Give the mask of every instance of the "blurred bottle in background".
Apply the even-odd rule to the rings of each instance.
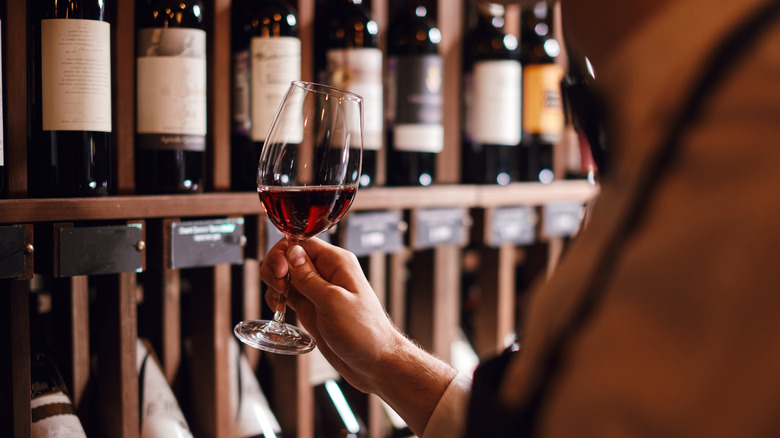
[[[384,128],[383,103],[383,54],[379,46],[379,29],[377,23],[372,20],[369,8],[360,0],[331,0],[318,3],[317,22],[319,44],[315,43],[315,61],[318,71],[318,81],[337,88],[353,92],[363,97],[363,148],[362,171],[360,182],[361,188],[377,185],[378,154],[383,145]]]
[[[520,179],[520,168],[519,147],[521,140],[521,68],[517,37],[503,32],[505,7],[499,4],[471,0],[468,4],[470,21],[474,21],[464,39],[464,91],[463,96],[465,108],[464,133],[462,147],[462,182],[473,184],[494,184],[505,185]]]
[[[137,30],[136,61],[137,84],[136,91],[137,124],[136,129],[136,187],[138,193],[160,194],[201,193],[204,189],[207,120],[206,83],[206,36],[202,0],[139,0],[137,4],[136,23]]]
[[[387,34],[388,44],[386,120],[387,138],[387,184],[395,186],[428,186],[435,181],[437,155],[444,147],[444,130],[442,124],[442,59],[438,51],[441,35],[422,0],[406,0],[391,22]]]
[[[553,7],[543,0],[521,9],[521,62],[523,67],[522,84],[522,153],[523,179],[527,181],[549,183],[554,180],[553,159],[553,147],[561,138],[564,126],[564,117],[561,92],[561,82],[563,78],[563,67],[556,62],[561,51],[560,46],[553,34]]]
[[[296,9],[285,0],[240,0],[233,3],[232,43],[233,71],[231,157],[231,188],[235,191],[256,191],[257,165],[263,144],[277,110],[291,82],[301,79],[301,42],[298,36],[298,21]]]

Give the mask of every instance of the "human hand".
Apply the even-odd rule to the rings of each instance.
[[[408,341],[391,322],[361,269],[357,259],[352,253],[315,238],[306,240],[297,245],[291,245],[287,239],[280,240],[268,253],[261,268],[261,279],[270,286],[265,298],[268,304],[274,309],[280,294],[288,289],[287,276],[289,272],[291,286],[287,293],[287,304],[294,309],[301,324],[314,338],[323,355],[350,384],[364,392],[376,392],[375,381],[379,370],[391,355],[397,353]]]

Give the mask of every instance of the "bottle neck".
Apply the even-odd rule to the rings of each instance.
[[[504,16],[505,10],[503,6],[495,3],[486,3],[480,2],[477,3],[478,27],[485,29],[490,29],[503,30],[505,22]]]
[[[554,23],[552,9],[546,2],[539,2],[534,5],[521,9],[521,34],[523,38],[544,39],[552,38],[553,28]]]

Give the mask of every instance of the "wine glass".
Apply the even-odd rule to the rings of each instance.
[[[278,110],[262,149],[257,170],[257,189],[260,200],[269,219],[293,245],[327,230],[337,223],[347,211],[355,197],[361,172],[362,144],[362,98],[354,93],[315,83],[294,81],[290,86]],[[286,294],[286,290],[281,295],[275,309],[273,320],[260,320],[242,321],[235,326],[234,333],[243,342],[261,350],[290,355],[306,353],[316,347],[313,338],[302,330],[285,322]]]

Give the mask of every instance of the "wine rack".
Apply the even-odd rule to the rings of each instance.
[[[231,438],[235,413],[229,409],[227,342],[236,319],[258,318],[264,305],[258,271],[269,242],[266,219],[255,193],[230,192],[230,30],[231,0],[205,0],[208,36],[208,190],[205,194],[140,196],[134,194],[134,0],[115,0],[112,25],[115,195],[102,198],[39,199],[27,198],[27,161],[37,158],[27,155],[27,89],[32,86],[27,64],[28,9],[37,7],[32,0],[6,1],[4,60],[8,199],[0,199],[0,229],[17,226],[22,245],[14,253],[24,268],[0,283],[0,436],[30,437],[30,359],[32,334],[40,328],[30,326],[32,271],[54,278],[57,305],[65,323],[48,333],[60,343],[59,361],[78,414],[96,436],[139,437],[139,393],[135,360],[137,336],[142,324],[154,326],[153,341],[167,377],[175,388],[188,388],[190,427],[198,437]],[[586,203],[598,190],[586,181],[559,181],[548,185],[518,183],[503,187],[459,185],[460,81],[463,0],[438,0],[438,25],[443,34],[445,147],[438,159],[437,184],[423,188],[373,188],[361,190],[349,215],[378,211],[399,211],[408,229],[403,232],[403,249],[391,253],[376,250],[361,258],[366,274],[396,323],[439,356],[448,360],[450,343],[458,326],[462,245],[444,239],[440,245],[415,247],[412,235],[419,222],[414,213],[438,209],[463,210],[470,244],[477,248],[482,261],[478,279],[484,292],[476,317],[475,348],[482,356],[497,351],[514,328],[515,273],[517,244],[486,244],[496,210],[520,205],[541,216],[552,203]],[[127,271],[94,274],[86,268],[82,274],[57,278],[59,258],[70,256],[61,239],[62,229],[75,228],[140,227],[143,231],[128,250],[140,254],[143,274]],[[313,396],[308,380],[308,357],[264,356],[249,350],[250,362],[273,383],[271,404],[287,437],[313,438]],[[172,223],[202,220],[241,219],[243,263],[197,267],[184,274],[170,265]],[[298,0],[303,55],[303,79],[312,80],[315,9],[323,0]],[[372,438],[384,437],[383,414],[378,399],[369,396],[367,403],[369,433]],[[563,237],[542,237],[549,250],[541,263],[551,269],[563,249]],[[386,27],[389,0],[372,0],[371,6],[381,30]],[[155,310],[140,320],[138,302]],[[190,311],[181,306],[186,282]],[[189,378],[182,382],[180,369],[188,362]],[[331,235],[332,241],[343,242],[344,231]],[[185,348],[184,330],[188,332],[190,348]],[[519,12],[510,8],[508,22]]]

